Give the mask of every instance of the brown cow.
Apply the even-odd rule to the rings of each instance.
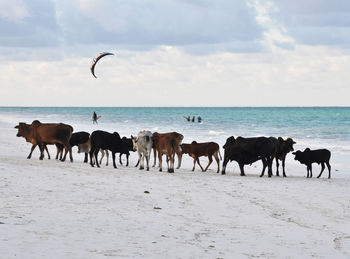
[[[36,120],[31,123],[33,124],[28,124],[20,122],[19,125],[15,126],[18,130],[17,137],[24,137],[28,143],[29,142],[33,144],[30,153],[27,158],[30,158],[34,149],[38,145],[40,149],[41,154],[39,159],[42,160],[44,156],[44,150],[47,144],[62,144],[65,149],[65,155],[61,161],[65,161],[68,150],[70,154],[70,160],[73,161],[71,149],[69,142],[72,134],[73,128],[69,125],[61,123],[57,124],[52,123],[48,124]]]
[[[179,159],[178,166],[177,168],[179,168],[181,164],[181,160],[182,156],[180,145],[183,139],[183,135],[176,132],[166,133],[161,134],[156,132],[152,134],[154,154],[155,161],[156,160],[156,154],[158,151],[159,167],[160,167],[159,171],[162,171],[162,155],[165,154],[168,167],[168,172],[173,173],[174,171],[174,161],[175,153],[177,154]],[[169,164],[169,160],[170,162],[170,167]]]
[[[181,144],[182,153],[184,154],[186,153],[194,159],[194,165],[192,171],[194,171],[196,162],[197,162],[200,167],[203,171],[207,171],[208,168],[212,162],[213,161],[212,157],[213,155],[218,165],[217,173],[219,173],[220,169],[220,164],[218,155],[220,156],[220,160],[222,159],[221,156],[219,149],[219,145],[217,143],[213,142],[198,143],[194,141],[190,144]],[[209,162],[205,169],[203,169],[199,161],[199,157],[201,157],[202,156],[208,156],[209,160]]]
[[[162,138],[165,136],[170,136],[170,137],[175,139],[176,143],[175,144],[175,152],[178,158],[178,165],[176,169],[179,169],[181,165],[182,158],[182,154],[180,146],[183,139],[183,135],[176,132],[165,133],[161,133],[155,132],[152,134],[153,138],[153,146],[152,146],[154,154],[154,162],[153,167],[155,167],[156,163],[156,158],[157,150],[156,146],[158,138],[158,136],[161,136]],[[168,164],[168,159],[167,162]]]

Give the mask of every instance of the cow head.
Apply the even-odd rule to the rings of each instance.
[[[138,138],[131,135],[131,139],[133,144],[133,150],[136,151],[137,149],[137,144]]]
[[[182,154],[185,154],[190,152],[190,145],[192,144],[181,144],[180,146]]]
[[[303,152],[302,152],[298,150],[298,151],[292,153],[294,156],[295,154],[295,160],[300,161],[301,161]]]
[[[231,146],[235,143],[235,139],[234,136],[230,136],[232,137],[227,138],[226,142],[223,147],[225,149]]]
[[[30,125],[26,124],[27,123],[20,122],[19,125],[15,126],[16,129],[18,129],[18,131],[16,136],[19,137],[26,137],[24,138],[28,137],[28,136],[30,132]]]
[[[297,143],[291,138],[287,138],[284,142],[285,142],[286,149],[288,149],[285,151],[289,152],[294,151],[293,145]]]

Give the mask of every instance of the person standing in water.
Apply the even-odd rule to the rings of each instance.
[[[93,118],[92,116],[93,124],[98,124],[97,120],[102,116],[97,116],[96,112],[93,112]]]
[[[198,119],[198,123],[201,123],[202,119],[201,116],[197,116],[199,117],[196,119]]]

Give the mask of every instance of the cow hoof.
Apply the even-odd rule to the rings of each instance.
[[[149,171],[149,168],[145,169],[148,171]]]
[[[223,170],[221,174],[224,175],[226,174]]]
[[[168,169],[169,174],[170,173],[174,173],[174,169]]]
[[[143,170],[144,168],[145,167],[140,167],[139,170]]]
[[[159,172],[162,172],[162,169],[160,167]]]

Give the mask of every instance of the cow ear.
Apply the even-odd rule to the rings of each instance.
[[[278,140],[280,143],[283,142],[283,138],[282,137],[278,137]]]
[[[14,128],[18,129],[19,127],[19,125],[15,126]]]
[[[310,148],[307,148],[303,151],[306,152],[310,152],[311,151]]]
[[[292,152],[293,155],[296,155],[297,152]]]

